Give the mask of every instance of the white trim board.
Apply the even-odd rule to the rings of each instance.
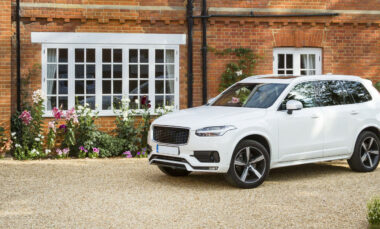
[[[69,32],[31,32],[31,43],[56,44],[118,44],[141,45],[181,45],[186,44],[186,34],[153,34],[145,33],[147,34],[129,33],[91,33]]]

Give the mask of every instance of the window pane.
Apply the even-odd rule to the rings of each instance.
[[[114,80],[113,83],[113,93],[116,94],[121,94],[122,92],[122,81],[118,80]]]
[[[55,96],[53,97],[47,97],[47,110],[51,110],[55,107],[57,107],[56,97]]]
[[[307,55],[305,54],[301,54],[300,59],[301,57],[301,69],[305,69],[308,67],[306,66],[307,60]]]
[[[63,65],[59,65],[59,71],[58,76],[60,79],[64,78],[68,78],[68,68],[67,64]]]
[[[88,103],[90,107],[90,108],[94,110],[95,108],[95,96],[87,96],[86,99],[86,103]]]
[[[284,68],[285,64],[283,63],[285,62],[284,58],[284,54],[278,54],[278,68],[280,69]]]
[[[66,110],[68,109],[67,96],[59,96],[58,99],[58,106],[61,107],[62,110]]]
[[[286,54],[286,68],[293,68],[293,55],[291,54]]]
[[[148,65],[140,65],[140,78],[148,78]]]
[[[174,94],[174,80],[167,80],[166,83],[166,93],[169,94]]]
[[[315,55],[314,54],[310,54],[309,57],[309,61],[308,68],[311,69],[315,69],[316,65],[315,67]]]
[[[164,93],[164,81],[162,80],[156,80],[155,85],[155,92],[156,94],[160,94]]]
[[[147,94],[149,89],[149,84],[147,80],[141,80],[140,83],[140,93],[143,94]]]
[[[105,62],[111,62],[111,49],[103,49],[102,52],[102,61]]]
[[[114,57],[113,62],[121,63],[122,61],[122,49],[114,49],[113,52]]]
[[[67,62],[68,60],[68,50],[66,49],[59,49],[59,62]]]
[[[129,78],[137,78],[138,76],[138,71],[137,66],[139,65],[129,65]]]
[[[287,70],[286,73],[288,75],[292,75],[293,73],[293,71],[291,70]]]
[[[280,70],[279,69],[278,74],[284,74],[286,72],[282,70]]]
[[[174,96],[166,96],[166,98],[165,105],[168,106],[173,106],[174,104]]]
[[[75,49],[75,62],[84,62],[84,49]]]
[[[94,63],[95,61],[95,49],[87,49],[86,54],[86,62],[89,63]]]
[[[164,77],[164,65],[156,65],[155,72],[155,77],[158,78],[163,79]]]
[[[166,78],[174,78],[174,65],[166,65]]]
[[[66,80],[59,80],[58,83],[58,93],[61,94],[68,94],[68,81]]]
[[[86,65],[86,77],[89,78],[95,78],[95,65],[90,64],[92,65]]]
[[[301,75],[307,75],[307,71],[306,70],[302,70],[301,73]]]
[[[368,91],[367,90],[360,82],[350,81],[343,81],[344,86],[349,94],[352,96],[356,104],[357,103],[366,102],[371,100],[372,98]]]
[[[174,50],[166,50],[166,63],[174,63]]]
[[[164,50],[160,49],[156,49],[158,50],[155,50],[155,62],[158,63],[163,63],[164,61]]]
[[[50,95],[52,94],[56,94],[56,81],[54,80],[48,80],[47,83],[47,94]]]
[[[75,94],[84,94],[84,81],[82,80],[77,81],[79,80],[75,81]]]
[[[102,72],[103,78],[111,78],[111,65],[107,64],[103,64],[103,68]]]
[[[308,73],[308,75],[315,75],[316,74],[315,70],[309,70]]]
[[[137,63],[138,52],[137,51],[139,50],[135,49],[130,49],[129,52],[129,62],[132,63]]]
[[[148,63],[148,49],[141,49],[140,52],[140,63]]]
[[[89,80],[87,81],[86,82],[86,93],[89,94],[95,94],[95,81],[93,80]]]
[[[129,96],[130,101],[131,99],[130,108],[133,109],[137,109],[138,108],[138,104],[135,103],[135,100],[138,99],[139,101],[139,97],[137,96]]]
[[[55,48],[53,49],[47,49],[47,59],[48,63],[55,63],[57,61],[56,54],[56,50]]]
[[[110,110],[111,108],[111,96],[103,96],[102,99],[102,110]]]
[[[114,96],[113,99],[113,103],[114,109],[120,109],[121,103],[121,96]]]
[[[84,65],[75,65],[75,78],[84,78]]]
[[[163,107],[164,105],[164,96],[155,96],[155,106],[156,108]]]
[[[111,81],[109,80],[103,80],[102,88],[103,94],[111,94]]]
[[[49,78],[51,79],[56,78],[57,72],[57,65],[55,64],[48,64],[47,67],[47,76],[48,80]]]
[[[315,107],[317,106],[316,99],[316,94],[315,90],[314,83],[310,82],[304,82],[306,83],[301,83],[297,85],[292,89],[284,100],[281,107],[284,111],[286,108],[286,102],[290,100],[295,100],[300,101],[303,105],[304,108]]]
[[[320,81],[317,83],[317,87],[319,92],[317,97],[319,101],[319,103],[323,106],[330,106],[344,104],[344,98],[342,94],[342,89],[340,86],[338,81]]]
[[[138,94],[138,81],[136,80],[131,80],[129,83],[129,93],[132,94]]]
[[[83,96],[76,96],[76,104],[81,105],[83,106],[85,103],[85,97]]]
[[[113,68],[113,78],[122,78],[122,65],[114,65]]]

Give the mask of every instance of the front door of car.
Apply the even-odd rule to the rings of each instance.
[[[304,82],[297,85],[291,90],[282,103],[280,108],[277,113],[279,148],[279,162],[287,162],[299,160],[303,160],[321,157],[323,156],[323,148],[324,138],[323,134],[324,122],[324,116],[317,104],[316,98],[315,83],[313,82]],[[290,115],[286,110],[286,102],[290,100],[295,100],[300,101],[303,105],[302,109],[293,111]]]

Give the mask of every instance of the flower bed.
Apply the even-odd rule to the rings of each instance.
[[[0,143],[0,149],[11,152],[13,157],[20,160],[47,158],[63,158],[72,157],[83,158],[87,157],[89,158],[123,156],[128,158],[133,157],[147,157],[150,150],[147,144],[147,138],[152,116],[151,113],[150,103],[145,96],[139,101],[133,101],[140,104],[141,110],[136,110],[130,109],[131,101],[127,98],[123,98],[119,105],[119,109],[113,111],[116,115],[114,131],[110,134],[100,131],[95,124],[96,119],[98,119],[98,112],[90,109],[88,104],[78,105],[66,111],[62,111],[60,108],[54,107],[52,111],[54,119],[48,123],[47,130],[43,128],[44,100],[45,96],[40,89],[33,93],[33,103],[24,105],[23,111],[14,115],[12,119],[12,127],[11,140],[3,139]],[[165,107],[154,110],[155,114],[161,115],[171,111],[173,107]]]

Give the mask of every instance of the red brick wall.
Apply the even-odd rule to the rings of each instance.
[[[0,0],[1,13],[0,14],[0,125],[8,129],[10,122],[11,106],[10,108],[11,100],[10,102],[11,96],[11,39],[12,35],[11,16],[11,0]]]
[[[342,14],[336,17],[290,18],[262,18],[256,19],[238,18],[209,19],[207,35],[209,46],[219,49],[239,47],[251,48],[261,57],[258,61],[255,70],[255,74],[263,74],[272,73],[272,52],[274,47],[320,47],[323,51],[323,73],[346,74],[352,74],[372,78],[376,81],[380,80],[380,16],[374,14],[370,15],[358,14]],[[25,76],[35,63],[40,63],[41,57],[41,48],[39,44],[30,44],[30,32],[94,32],[143,33],[187,33],[186,21],[185,0],[162,0],[144,1],[124,0],[112,1],[58,0],[54,1],[48,0],[23,0],[24,3],[50,3],[124,5],[149,6],[175,6],[177,10],[170,11],[164,10],[158,11],[95,9],[85,9],[37,8],[23,7],[21,12],[22,16],[22,75]],[[347,0],[309,0],[243,1],[209,0],[208,7],[217,7],[294,8],[353,10],[380,10],[380,2],[376,0],[365,0],[361,1]],[[195,20],[194,35],[194,106],[200,105],[202,100],[201,61],[201,29],[199,20]],[[221,57],[209,52],[208,69],[208,98],[215,96],[218,92],[220,77],[231,57]],[[187,104],[187,47],[183,44],[180,48],[180,102],[181,108],[185,108]],[[32,76],[30,90],[34,90],[40,87],[41,75]],[[102,128],[107,129],[113,128],[113,117],[102,118]],[[195,0],[195,15],[200,14],[200,0]],[[16,104],[15,89],[15,82],[13,88],[12,104]],[[15,80],[15,62],[13,61],[12,79]]]

